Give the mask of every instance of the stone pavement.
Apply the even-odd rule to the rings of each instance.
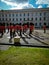
[[[31,45],[40,46],[44,46],[45,44],[45,46],[49,45],[49,31],[48,29],[44,35],[43,30],[34,30],[34,31],[30,37],[29,35],[25,33],[24,35],[23,33],[21,38],[20,36],[20,44],[23,45]],[[14,43],[14,38],[12,38],[12,42],[10,43],[9,43],[9,39],[10,37],[9,33],[7,34],[6,32],[3,36],[3,38],[0,38],[0,43],[10,44],[15,44]],[[17,33],[15,34],[19,36]]]
[[[43,32],[43,30],[36,30],[32,33],[35,37],[36,35],[36,39],[37,38],[44,43],[49,45],[49,30],[46,30],[46,33]]]

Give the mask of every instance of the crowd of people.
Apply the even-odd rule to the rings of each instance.
[[[9,31],[6,33],[10,32],[10,38],[15,37],[16,33],[15,35],[16,31],[18,33],[19,31],[19,35],[22,36],[22,32],[24,34],[29,28],[29,35],[32,34],[33,30],[34,32],[34,24],[32,23],[27,23],[29,22],[25,23],[22,24],[20,23],[18,24],[19,23],[16,24],[12,23],[14,24],[10,23],[9,25],[8,22],[6,26],[5,23],[0,23],[0,28],[1,38],[6,31],[6,29]],[[44,33],[46,33],[46,24],[44,24],[43,29],[44,29]]]
[[[0,32],[2,37],[3,35],[6,31],[6,28],[8,30],[7,34],[10,30],[10,36],[11,38],[15,36],[15,32],[19,33],[18,32],[19,30],[20,34],[19,35],[21,36],[23,32],[24,35],[24,31],[25,32],[29,29],[30,30],[29,34],[32,34],[32,32],[34,29],[34,24],[32,23],[29,24],[29,23],[20,24],[22,23],[17,24],[19,23],[15,24],[10,23],[10,26],[9,24],[5,25],[5,23],[0,23]]]

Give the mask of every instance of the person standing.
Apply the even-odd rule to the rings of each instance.
[[[34,24],[32,23],[30,23],[29,29],[30,27],[30,31],[29,35],[32,34],[33,30],[34,32]]]
[[[22,28],[21,24],[20,22],[19,28],[20,32],[20,36],[21,36]]]
[[[43,30],[44,28],[44,33],[46,33],[46,23],[44,23]]]

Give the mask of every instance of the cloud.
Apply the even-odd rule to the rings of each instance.
[[[1,0],[1,2],[6,3],[4,4],[12,6],[16,6],[18,5],[14,2],[11,2],[7,0]]]
[[[20,3],[25,3],[29,1],[27,0],[11,0],[14,1],[19,4]]]
[[[25,9],[30,8],[34,8],[33,5],[29,4],[29,0],[0,0],[3,2],[7,5],[9,6],[10,4],[11,8],[9,9]]]
[[[28,0],[1,0],[1,2],[3,2],[7,4],[8,5],[10,5],[13,6],[11,5],[16,6],[17,4],[26,3],[28,2]]]
[[[38,8],[43,8],[42,5],[39,5]]]
[[[15,9],[23,9],[32,8],[36,8],[32,6],[34,5],[32,5],[27,3],[25,4],[20,4],[16,7],[9,8],[12,10]],[[20,6],[21,6],[21,7],[20,8]]]
[[[27,6],[22,7],[26,9],[29,8],[36,8],[31,4],[27,4]]]
[[[49,4],[49,0],[36,0],[36,4]]]

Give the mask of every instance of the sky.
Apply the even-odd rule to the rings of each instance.
[[[21,9],[34,8],[49,8],[49,0],[0,0],[0,10],[11,10],[16,9],[14,10]]]

